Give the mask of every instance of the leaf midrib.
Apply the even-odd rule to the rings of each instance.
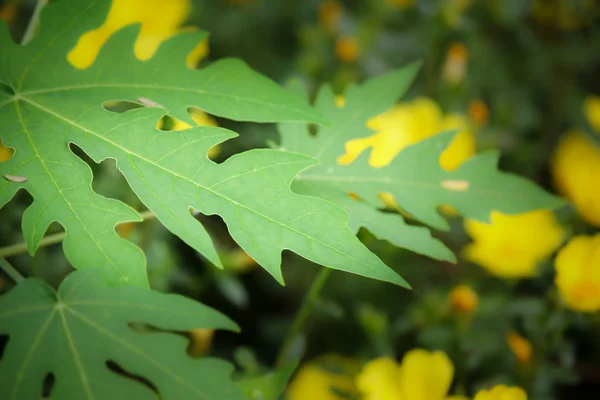
[[[155,359],[144,351],[136,346],[124,340],[117,335],[98,324],[93,320],[78,312],[71,308],[64,308],[75,317],[100,333],[128,350],[149,361],[159,369],[168,375],[169,375],[178,383],[182,383],[189,387],[191,390],[204,399],[209,399],[209,397],[198,388]]]
[[[60,317],[62,326],[68,343],[69,348],[72,354],[74,363],[79,373],[79,379],[87,395],[88,399],[92,400],[96,397],[92,393],[84,366],[82,364],[80,354],[71,334],[71,331],[68,325],[64,312],[65,307],[64,303],[60,303],[63,307],[58,309],[58,305],[54,308],[58,310]]]
[[[438,185],[430,183],[395,179],[387,177],[344,176],[318,175],[312,174],[299,174],[295,180],[300,181],[315,181],[341,183],[364,183],[385,184],[401,186],[409,186],[418,187],[429,190],[435,190],[444,193],[454,193],[454,191],[445,189]],[[525,195],[521,196],[513,192],[508,193],[503,191],[498,191],[468,188],[460,193],[467,193],[478,196],[483,196],[487,197],[491,195],[507,198],[529,198]],[[452,180],[452,177],[447,178]]]
[[[41,342],[57,313],[60,315],[62,329],[64,332],[70,349],[73,355],[73,361],[80,375],[80,381],[89,399],[95,398],[89,386],[89,381],[86,377],[85,369],[81,361],[78,350],[70,331],[65,314],[65,311],[70,313],[74,317],[78,319],[108,338],[149,361],[159,369],[168,375],[172,376],[178,383],[182,383],[191,388],[191,390],[204,399],[209,399],[206,394],[202,392],[196,387],[145,352],[141,349],[123,340],[112,332],[102,327],[92,320],[68,306],[79,304],[85,304],[85,302],[71,302],[67,303],[63,302],[58,298],[58,303],[45,306],[52,310],[44,321],[41,328],[35,337],[27,353],[23,359],[24,361],[19,371],[16,376],[16,382],[11,395],[11,399],[15,399],[23,380],[19,377],[29,366],[33,355]],[[62,308],[57,307],[61,304]]]
[[[355,261],[373,271],[382,272],[368,264],[340,250],[304,233],[273,219],[234,200],[199,183],[177,173],[161,165],[157,164],[143,156],[123,147],[98,133],[75,122],[65,117],[53,110],[38,103],[30,98],[24,97],[21,95],[17,98],[40,110],[61,120],[66,123],[92,135],[127,154],[135,157],[178,178],[197,186],[237,206],[245,209],[271,222],[279,225],[302,236],[349,258]]]
[[[110,83],[106,84],[87,84],[67,86],[44,89],[19,92],[20,97],[35,95],[56,93],[64,91],[97,89],[101,88],[112,89],[124,88],[129,89],[147,89],[162,90],[174,92],[185,92],[203,95],[209,95],[226,99],[232,101],[242,101],[256,104],[265,107],[288,110],[302,115],[309,120],[313,120],[313,116],[300,109],[281,104],[262,101],[258,99],[250,97],[245,97],[237,96],[225,93],[212,91],[175,86],[144,84],[127,84]]]

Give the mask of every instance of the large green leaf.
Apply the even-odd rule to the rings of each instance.
[[[142,379],[154,386],[163,399],[244,399],[242,393],[230,379],[232,368],[227,362],[212,358],[192,359],[186,355],[187,338],[175,333],[197,328],[237,330],[236,325],[223,315],[199,303],[178,295],[164,294],[137,287],[112,287],[105,285],[97,269],[74,272],[64,281],[57,292],[42,281],[35,279],[24,280],[8,293],[0,298],[0,333],[8,335],[9,339],[0,363],[0,398],[8,400],[41,398],[45,378],[51,372],[54,377],[51,399],[156,399],[157,395],[149,386],[125,376],[125,373]],[[144,331],[131,324],[143,324],[153,327]],[[117,364],[119,373],[108,366]]]
[[[560,200],[520,177],[497,171],[498,152],[486,152],[473,157],[456,170],[449,173],[439,166],[440,155],[453,138],[454,132],[444,133],[404,149],[388,166],[373,169],[368,162],[369,154],[365,152],[349,165],[341,165],[336,161],[345,151],[345,142],[373,134],[365,124],[369,119],[389,109],[406,90],[418,70],[418,65],[414,64],[372,79],[359,86],[351,86],[345,94],[345,105],[341,108],[335,105],[334,94],[329,86],[322,87],[314,104],[330,121],[330,127],[320,126],[314,136],[309,134],[308,126],[296,124],[280,124],[281,148],[317,158],[321,162],[297,175],[293,188],[298,193],[320,196],[334,202],[344,208],[351,217],[351,226],[356,230],[363,227],[399,246],[439,259],[452,260],[453,256],[447,248],[431,236],[426,228],[407,225],[399,215],[383,214],[376,208],[382,205],[379,194],[391,192],[401,208],[419,220],[438,229],[448,229],[448,222],[438,213],[438,206],[451,205],[464,216],[487,222],[492,209],[511,214],[542,208],[553,208],[562,204]],[[349,193],[355,193],[361,201],[350,199]]]
[[[306,156],[271,150],[254,150],[237,155],[218,165],[205,156],[211,147],[235,136],[233,132],[217,128],[196,128],[181,132],[162,132],[153,128],[166,112],[178,118],[189,120],[186,108],[193,105],[220,116],[255,121],[324,121],[304,101],[250,70],[241,61],[225,60],[198,72],[185,67],[185,57],[204,34],[182,34],[162,45],[151,60],[142,63],[134,57],[132,47],[137,31],[135,27],[126,28],[108,41],[93,66],[85,70],[76,70],[66,62],[66,55],[81,33],[99,25],[107,8],[109,0],[63,0],[46,8],[42,15],[40,33],[25,47],[13,44],[4,26],[0,27],[0,79],[14,92],[0,94],[0,118],[3,122],[2,140],[16,150],[14,158],[0,165],[0,175],[18,176],[27,179],[5,180],[0,184],[0,206],[10,200],[22,187],[33,195],[34,201],[23,217],[23,230],[31,252],[35,250],[50,223],[57,220],[66,228],[65,253],[76,268],[96,266],[130,284],[146,285],[144,259],[140,250],[116,236],[114,224],[140,219],[127,205],[97,195],[90,189],[91,173],[86,164],[69,150],[69,143],[75,143],[97,162],[110,158],[116,159],[118,167],[142,201],[166,227],[218,266],[220,262],[207,231],[190,214],[190,209],[222,216],[235,240],[259,263],[281,282],[281,250],[289,249],[317,263],[370,277],[400,284],[405,282],[361,244],[348,227],[348,216],[337,206],[323,200],[294,194],[289,187],[298,172],[314,164],[314,160]],[[136,100],[141,97],[162,106],[150,108],[144,107],[120,114],[107,111],[101,105],[108,100]]]

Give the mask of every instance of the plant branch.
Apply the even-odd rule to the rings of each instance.
[[[318,302],[320,294],[324,286],[333,270],[329,268],[322,268],[311,284],[310,288],[304,298],[300,309],[296,315],[294,320],[284,340],[277,357],[275,367],[278,368],[282,366],[287,362],[293,347],[294,343],[303,330],[308,319]]]
[[[28,252],[28,246],[26,242],[22,242],[20,243],[0,248],[0,257],[6,258],[23,253]],[[41,240],[38,247],[45,247],[62,242],[66,236],[66,232],[59,232],[45,237]],[[156,218],[155,214],[148,210],[140,213],[144,221],[150,220]]]
[[[12,279],[17,283],[24,279],[24,277],[17,271],[15,267],[10,264],[5,258],[1,257],[0,258],[0,266],[3,271]]]
[[[46,6],[49,0],[37,0],[33,13],[26,30],[22,40],[21,44],[25,45],[32,39],[34,35],[38,25],[41,11],[44,6]]]

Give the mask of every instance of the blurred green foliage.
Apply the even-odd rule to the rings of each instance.
[[[330,81],[339,94],[349,85],[419,59],[425,64],[407,98],[427,96],[439,103],[444,111],[468,115],[476,127],[479,150],[494,148],[502,151],[501,168],[533,179],[553,191],[548,165],[560,136],[570,127],[583,125],[582,104],[587,95],[600,93],[600,4],[592,0],[360,0],[336,1],[242,0],[195,0],[188,23],[210,31],[210,55],[200,63],[225,57],[240,57],[256,70],[284,84],[299,77],[313,93],[320,84]],[[531,399],[597,399],[600,392],[600,319],[598,313],[580,314],[566,309],[553,285],[554,272],[551,259],[541,264],[536,278],[517,280],[501,280],[459,257],[458,265],[438,262],[398,249],[361,231],[360,238],[413,285],[412,291],[336,271],[327,284],[297,351],[306,361],[326,353],[336,353],[364,361],[382,355],[400,356],[415,346],[446,351],[456,366],[454,392],[472,394],[478,389],[498,382],[525,387]],[[119,229],[146,252],[153,289],[183,293],[221,311],[239,324],[243,334],[218,333],[213,344],[212,354],[232,358],[251,376],[258,376],[272,366],[278,347],[319,267],[290,253],[284,253],[284,275],[288,286],[282,287],[261,269],[254,268],[230,239],[221,218],[198,216],[215,238],[226,267],[222,272],[212,267],[154,220]],[[34,258],[24,254],[10,259],[23,274],[42,277],[55,286],[71,269],[58,246],[40,249]],[[218,120],[219,125],[239,131],[240,139],[222,146],[218,162],[247,148],[262,147],[278,139],[274,127]],[[110,160],[97,165],[87,160],[94,169],[94,191],[144,209]],[[0,246],[21,242],[21,212],[32,199],[24,192],[0,212]],[[453,287],[467,282],[477,293],[478,305],[470,315],[456,311],[448,297]],[[451,232],[436,235],[458,254],[469,240],[458,217],[450,217]],[[573,233],[592,234],[599,231],[581,221],[569,206],[558,213],[559,220]],[[517,332],[532,344],[531,360],[520,362],[506,339],[510,332]],[[18,6],[11,25],[14,36],[21,36],[34,1],[10,1]],[[473,105],[477,103],[485,105],[484,118]],[[60,231],[56,225],[48,233]]]

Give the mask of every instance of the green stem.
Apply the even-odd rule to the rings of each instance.
[[[23,242],[0,248],[0,257],[9,257],[23,253],[28,252],[28,246],[26,242]],[[62,242],[67,233],[61,232],[44,237],[40,242],[39,247],[44,247],[52,245],[58,243]]]
[[[41,11],[44,6],[46,6],[49,0],[37,0],[37,2],[32,15],[22,40],[21,44],[26,45],[33,37],[37,28],[39,21]]]
[[[24,278],[5,258],[1,257],[0,258],[0,266],[3,271],[12,279],[17,283],[24,279]]]
[[[318,302],[320,293],[331,274],[333,270],[329,268],[322,268],[313,281],[309,290],[303,300],[301,307],[294,320],[286,336],[278,354],[275,366],[278,368],[287,362],[295,341],[302,332],[309,317]]]
[[[26,242],[22,242],[20,243],[0,248],[0,257],[5,258],[24,253],[28,251],[28,246]],[[41,240],[38,247],[45,247],[62,242],[66,236],[66,232],[59,232],[45,237]],[[151,211],[145,211],[140,213],[144,221],[150,220],[156,217]]]

